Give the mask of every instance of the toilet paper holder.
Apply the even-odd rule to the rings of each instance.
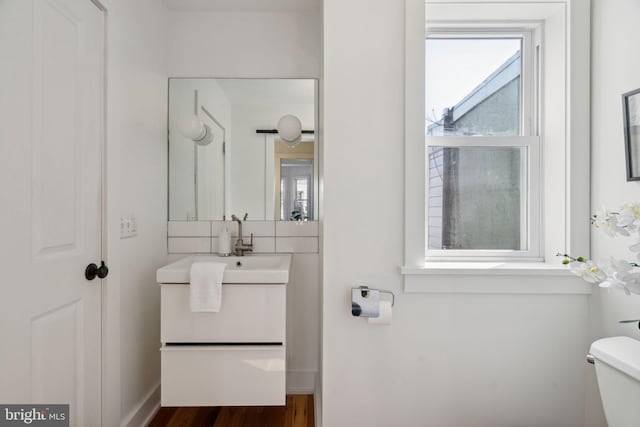
[[[360,286],[357,288],[351,288],[352,298],[351,304],[352,310],[352,315],[356,317],[373,317],[377,318],[379,315],[379,309],[380,295],[391,295],[391,307],[393,307],[395,302],[395,294],[390,291],[369,288],[368,286]]]
[[[357,288],[352,288],[352,290],[354,290],[359,289],[361,294],[364,299],[368,296],[369,291],[376,291],[380,293],[380,294],[384,294],[391,295],[391,305],[393,308],[395,300],[395,295],[393,292],[385,290],[376,289],[372,289],[367,286],[360,286]]]

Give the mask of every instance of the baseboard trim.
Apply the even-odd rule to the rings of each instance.
[[[316,388],[315,381],[317,374],[317,370],[303,369],[297,370],[288,370],[286,374],[286,394],[290,395],[301,394],[313,394]]]
[[[121,427],[132,427],[147,426],[151,421],[160,408],[160,383],[158,382],[149,392],[126,416],[121,423]]]
[[[315,427],[322,427],[322,394],[321,379],[319,373],[316,376],[314,395],[314,405]]]

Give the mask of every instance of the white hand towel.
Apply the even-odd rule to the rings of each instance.
[[[226,263],[208,262],[193,262],[191,266],[190,275],[190,308],[192,312],[220,312],[222,293],[222,281]]]

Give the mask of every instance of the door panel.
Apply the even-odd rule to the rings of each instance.
[[[52,399],[59,399],[52,401],[69,403],[71,408],[83,407],[83,396],[76,393],[82,386],[78,383],[82,377],[83,355],[83,301],[79,300],[68,305],[56,308],[32,319],[31,324],[31,366],[32,376],[31,381],[33,402],[48,402]]]
[[[0,114],[0,187],[0,260],[3,277],[0,293],[0,399],[1,403],[70,403],[71,424],[76,426],[101,424],[101,280],[88,281],[83,277],[86,265],[101,260],[101,169],[104,135],[104,14],[91,0],[1,0],[0,5]]]
[[[81,142],[79,138],[81,132],[80,107],[78,86],[80,57],[79,44],[82,22],[67,9],[63,3],[45,0],[34,2],[34,81],[32,190],[33,210],[33,246],[35,255],[55,253],[78,249],[82,215],[78,211],[80,207]]]

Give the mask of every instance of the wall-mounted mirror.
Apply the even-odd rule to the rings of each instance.
[[[243,215],[247,212],[249,220],[315,220],[317,216],[318,177],[316,132],[317,114],[317,79],[256,79],[170,78],[169,84],[169,220],[213,220],[230,219],[231,214]],[[302,131],[300,139],[286,145],[277,130],[278,122],[284,115],[293,115],[299,119]]]

